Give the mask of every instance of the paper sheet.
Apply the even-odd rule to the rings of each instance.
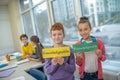
[[[9,76],[16,70],[12,69],[8,69],[10,70],[1,71],[0,74],[0,78]]]

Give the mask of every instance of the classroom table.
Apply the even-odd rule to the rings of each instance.
[[[29,61],[18,65],[16,65],[18,66],[12,69],[15,69],[15,72],[10,75],[10,76],[2,78],[0,78],[0,80],[10,80],[14,78],[21,77],[19,76],[24,76],[25,80],[37,80],[29,74],[26,72],[31,68],[39,68],[44,66],[45,65],[40,62],[33,61]],[[15,60],[11,60],[8,65],[8,66],[13,65],[18,61],[14,59]]]

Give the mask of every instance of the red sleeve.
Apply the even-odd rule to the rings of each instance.
[[[98,47],[101,51],[102,49],[102,58],[99,59],[102,61],[106,60],[105,47],[103,42],[99,39],[97,39],[98,45]]]

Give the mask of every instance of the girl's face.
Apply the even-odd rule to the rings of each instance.
[[[85,23],[80,23],[78,26],[78,30],[81,37],[85,40],[89,41],[91,39],[90,36],[91,29],[88,23],[87,22]]]
[[[53,30],[55,31],[51,31],[51,37],[55,45],[56,44],[62,44],[63,42],[63,40],[65,36],[62,30]]]
[[[22,37],[21,41],[24,45],[25,44],[29,41],[28,40],[26,37]]]
[[[32,45],[35,46],[37,44],[35,42],[31,41]]]

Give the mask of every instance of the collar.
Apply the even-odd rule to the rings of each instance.
[[[92,40],[92,42],[96,42],[96,38],[94,36],[90,36]],[[83,43],[81,44],[86,44],[86,42],[82,37],[80,41]]]

